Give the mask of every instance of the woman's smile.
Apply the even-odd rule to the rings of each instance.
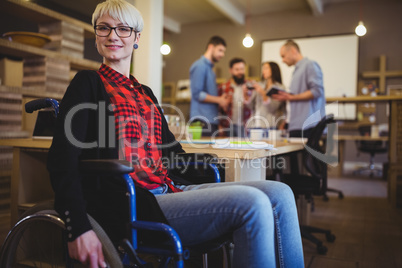
[[[120,45],[113,44],[111,45],[105,45],[108,49],[113,50],[117,50],[123,47],[124,46]]]

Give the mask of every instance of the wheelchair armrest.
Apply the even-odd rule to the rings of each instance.
[[[170,163],[169,172],[170,175],[174,175],[178,177],[185,178],[186,181],[192,184],[196,184],[212,182],[221,182],[221,176],[218,167],[219,161],[217,155],[213,154],[203,153],[180,153],[176,155],[174,160]]]
[[[118,175],[127,174],[133,172],[134,170],[131,163],[125,160],[109,159],[101,160],[98,159],[94,160],[80,160],[80,171],[84,173],[89,173],[95,175]]]

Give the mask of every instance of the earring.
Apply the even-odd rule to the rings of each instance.
[[[95,48],[97,48],[97,43],[95,41]]]
[[[133,48],[134,46],[134,49],[138,49],[138,44],[134,44]]]

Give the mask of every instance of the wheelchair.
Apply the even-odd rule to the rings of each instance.
[[[125,160],[82,160],[80,164],[81,173],[95,175],[117,175],[127,186],[126,194],[129,208],[129,223],[130,229],[129,236],[117,245],[113,243],[104,230],[95,219],[88,215],[92,227],[102,244],[106,263],[112,268],[119,267],[154,267],[152,262],[145,260],[143,256],[156,256],[158,267],[175,267],[180,268],[184,267],[184,260],[189,258],[190,253],[203,254],[203,267],[208,267],[207,258],[207,253],[221,249],[223,250],[223,261],[224,267],[230,267],[231,252],[232,245],[230,235],[198,245],[189,247],[183,245],[176,231],[167,224],[158,222],[138,220],[136,209],[136,190],[133,181],[129,175],[133,170],[131,163]],[[65,228],[65,224],[54,209],[53,200],[36,205],[24,212],[8,234],[0,251],[0,267],[85,267],[76,261],[69,258]],[[216,163],[216,156],[208,154],[199,155],[193,154],[181,154],[183,162],[179,162],[177,166],[187,163],[195,164],[202,160],[202,166],[208,168],[201,171],[193,169],[188,169],[195,173],[206,173],[201,175],[213,176],[215,182],[220,182],[220,173]],[[58,113],[58,101],[46,98],[32,101],[26,104],[26,111],[31,112],[49,107],[54,110],[55,117]],[[149,232],[158,232],[164,234],[164,240],[154,245],[153,241],[145,243],[138,238],[138,231],[144,231]],[[169,167],[173,174],[182,171]]]

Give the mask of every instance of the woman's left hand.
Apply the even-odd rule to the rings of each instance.
[[[279,101],[286,101],[291,100],[291,97],[292,95],[288,93],[283,91],[279,91],[278,94],[274,94],[270,97],[273,99]]]
[[[72,242],[68,242],[68,246],[69,256],[73,259],[77,260],[91,268],[107,267],[107,266],[104,260],[104,256],[102,250],[102,245],[98,238],[93,230],[89,230],[78,237]]]
[[[253,85],[257,93],[261,95],[262,96],[266,95],[265,94],[265,91],[264,90],[259,83],[253,82]]]

